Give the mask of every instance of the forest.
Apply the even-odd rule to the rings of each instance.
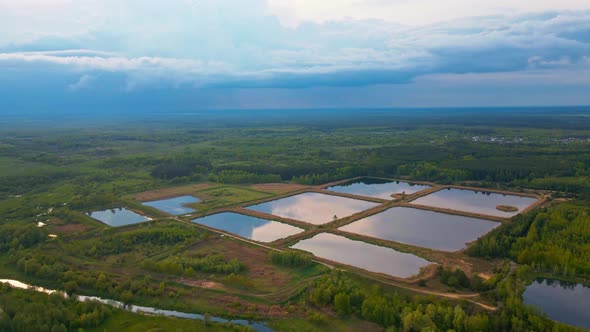
[[[410,113],[392,110],[286,111],[283,115],[254,110],[249,116],[236,112],[202,114],[183,123],[159,114],[134,114],[130,122],[82,114],[71,121],[20,124],[17,115],[0,125],[0,279],[14,279],[75,294],[99,296],[133,304],[267,322],[275,331],[573,331],[577,329],[551,320],[521,301],[525,287],[540,276],[590,285],[590,116],[579,108],[556,109],[520,109],[512,111],[479,110],[466,118],[464,110],[423,110]],[[516,191],[533,190],[549,197],[542,206],[506,222],[470,245],[465,252],[448,255],[448,262],[468,261],[475,270],[457,268],[456,264],[444,263],[426,277],[400,287],[371,276],[328,267],[297,250],[278,251],[235,240],[139,204],[137,193],[202,185],[200,212],[205,213],[283,194],[255,186],[271,182],[296,187],[318,185],[363,176],[369,176]],[[112,331],[126,321],[132,330],[190,331],[196,328],[206,331],[231,331],[245,328],[162,317],[145,317],[95,303],[81,303],[60,297],[13,289],[0,284],[0,331]],[[110,228],[87,216],[88,211],[125,207],[155,219],[144,224]],[[422,250],[418,255],[439,260],[442,254]],[[452,295],[448,297],[426,295],[428,291]],[[493,308],[488,310],[474,302]]]

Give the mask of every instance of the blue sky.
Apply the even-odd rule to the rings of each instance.
[[[541,105],[590,105],[590,0],[541,0],[537,1],[471,0],[170,0],[165,2],[149,0],[0,0],[0,106],[4,109],[98,107],[224,108],[371,107],[395,107]]]

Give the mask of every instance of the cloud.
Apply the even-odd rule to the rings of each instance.
[[[75,92],[83,89],[88,88],[95,79],[95,77],[90,75],[84,75],[80,77],[78,81],[69,85],[68,86],[68,91],[73,92]]]
[[[60,73],[69,76],[61,88],[76,91],[113,83],[104,72],[117,76],[117,84],[123,79],[121,90],[127,92],[145,88],[269,88],[348,87],[393,84],[410,84],[425,76],[440,75],[469,75],[503,73],[538,72],[555,69],[565,69],[551,73],[552,80],[585,67],[590,51],[590,11],[583,11],[590,3],[570,0],[514,1],[483,1],[451,0],[443,2],[430,0],[405,1],[363,0],[314,1],[300,0],[249,0],[238,5],[231,0],[175,0],[163,5],[160,1],[68,0],[27,0],[23,2],[0,0],[0,29],[7,32],[0,37],[0,71]],[[285,24],[287,12],[293,17],[294,24]],[[427,18],[437,12],[437,19]]]
[[[359,20],[368,19],[378,19],[413,26],[421,26],[450,21],[466,17],[498,15],[520,15],[528,13],[556,11],[571,11],[590,10],[590,2],[581,0],[547,0],[525,1],[503,0],[447,0],[443,1],[435,0],[327,0],[320,1],[312,0],[268,0],[269,11],[280,18],[284,25],[295,27],[305,21],[322,22],[351,18]]]

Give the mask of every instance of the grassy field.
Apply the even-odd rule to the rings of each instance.
[[[205,213],[217,209],[225,207],[229,207],[244,203],[261,199],[273,197],[273,194],[251,189],[246,187],[230,186],[221,186],[216,188],[201,190],[196,193],[197,197],[202,198],[201,202],[191,205],[196,208],[198,212]]]

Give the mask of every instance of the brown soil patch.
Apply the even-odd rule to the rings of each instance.
[[[287,273],[281,271],[272,265],[269,260],[267,250],[243,244],[237,241],[218,238],[208,241],[204,241],[191,248],[191,251],[209,251],[223,254],[227,260],[236,258],[247,267],[246,277],[256,280],[263,280],[265,285],[272,285],[272,288],[280,289],[288,285],[291,280],[291,276]]]
[[[307,186],[298,184],[288,183],[267,183],[265,184],[255,184],[250,186],[250,188],[261,191],[272,193],[280,194],[292,191],[300,190],[309,187]]]
[[[62,234],[67,234],[78,233],[86,231],[88,228],[86,225],[82,224],[68,224],[64,225],[58,225],[53,228],[55,232],[55,233]]]
[[[193,194],[198,191],[215,187],[215,185],[208,183],[202,183],[198,184],[195,184],[183,186],[167,188],[163,188],[139,193],[135,195],[135,199],[139,201],[149,201],[169,198],[184,195],[188,195]]]
[[[225,287],[221,284],[213,281],[205,280],[199,280],[180,278],[178,282],[188,286],[203,288],[208,289],[216,289],[221,290]]]

